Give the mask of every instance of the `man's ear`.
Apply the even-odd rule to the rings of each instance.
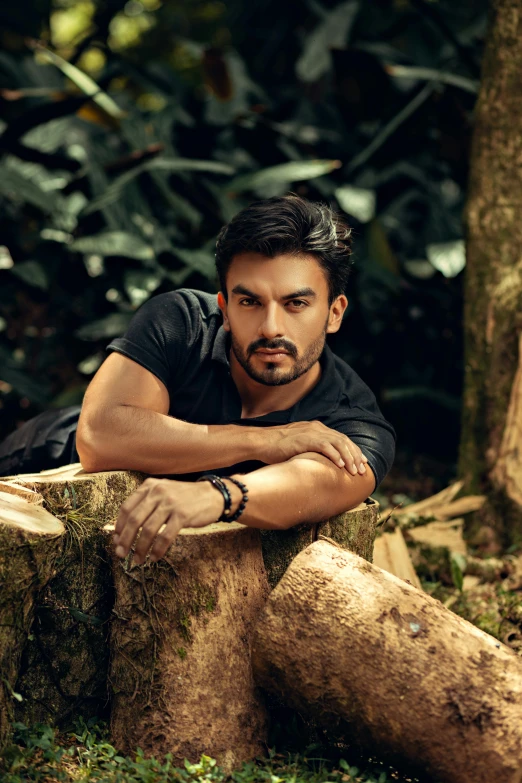
[[[226,331],[230,331],[230,327],[228,318],[227,303],[225,298],[222,292],[220,291],[217,296],[217,303],[222,313],[223,319],[223,326]]]
[[[326,331],[329,333],[334,333],[338,331],[341,325],[344,313],[348,305],[348,301],[346,295],[340,295],[335,300],[330,307],[329,313],[329,317]]]

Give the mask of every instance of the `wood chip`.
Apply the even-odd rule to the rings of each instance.
[[[409,529],[406,534],[408,538],[422,545],[432,548],[445,548],[452,552],[466,556],[467,552],[467,548],[463,536],[463,531],[464,519],[454,519],[449,521],[436,521],[414,528]]]
[[[398,527],[392,532],[386,532],[377,538],[375,543],[374,552],[373,563],[377,566],[412,584],[412,585],[422,590],[420,581],[413,566],[401,529]]]

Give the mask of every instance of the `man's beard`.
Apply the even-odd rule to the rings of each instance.
[[[250,378],[259,383],[268,386],[276,386],[285,385],[292,382],[306,373],[319,359],[324,349],[326,338],[326,326],[321,335],[309,345],[303,355],[299,357],[296,346],[283,338],[271,340],[262,338],[249,345],[245,352],[235,338],[231,333],[231,346],[237,361]],[[254,352],[260,349],[274,350],[279,349],[288,353],[294,360],[293,368],[284,371],[278,364],[267,362],[264,370],[258,370],[253,367],[251,358]]]

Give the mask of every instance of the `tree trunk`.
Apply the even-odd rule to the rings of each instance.
[[[185,757],[194,763],[204,753],[212,756],[228,771],[263,752],[266,739],[266,718],[264,705],[253,683],[250,660],[250,644],[255,621],[266,600],[269,588],[262,558],[259,532],[235,523],[216,523],[203,528],[183,530],[163,560],[155,564],[133,566],[114,557],[113,564],[116,598],[111,635],[112,658],[110,680],[114,695],[111,718],[112,741],[121,752],[132,753],[138,745],[148,755],[161,757],[170,752],[175,762],[182,764]]]
[[[55,562],[61,550],[65,531],[61,522],[36,504],[31,504],[12,494],[0,492],[0,748],[4,744],[10,732],[10,726],[13,719],[15,699],[19,696],[15,690],[21,655],[27,640],[33,618],[35,601],[39,592],[52,576]]]
[[[56,574],[39,598],[31,635],[23,655],[17,688],[25,699],[16,706],[16,719],[28,724],[38,721],[50,721],[62,725],[81,714],[87,719],[94,714],[103,715],[108,702],[107,677],[109,656],[108,641],[108,623],[113,603],[113,591],[111,571],[103,526],[115,518],[121,504],[142,482],[142,474],[120,471],[86,474],[78,464],[36,474],[15,476],[8,482],[29,489],[43,496],[45,508],[62,521],[66,530],[63,552],[56,565]]]
[[[522,234],[519,203],[522,197],[522,92],[520,88],[520,74],[522,70],[522,8],[518,0],[493,0],[490,28],[485,50],[481,86],[476,108],[467,212],[468,256],[465,295],[465,389],[460,461],[460,471],[468,492],[482,491],[489,496],[488,507],[481,512],[481,517],[494,523],[507,539],[519,543],[522,539],[522,449],[518,448],[522,435],[522,265],[520,253]]]
[[[256,627],[253,644],[253,669],[258,684],[285,697],[291,705],[340,738],[388,756],[440,781],[451,783],[520,783],[522,776],[522,663],[515,653],[444,607],[440,602],[358,557],[324,541],[317,541],[297,556],[269,598]]]
[[[321,523],[299,525],[284,531],[261,531],[262,539],[263,556],[270,586],[275,587],[296,555],[314,541],[321,535],[331,539],[344,548],[354,552],[371,562],[379,514],[379,505],[371,498],[359,506]]]

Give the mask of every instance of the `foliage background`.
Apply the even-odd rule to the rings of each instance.
[[[382,408],[397,428],[402,460],[413,470],[452,471],[458,444],[462,372],[462,270],[465,264],[462,219],[473,117],[487,13],[487,0],[347,0],[255,0],[18,0],[0,7],[0,437],[43,408],[78,403],[111,338],[122,332],[136,308],[151,295],[182,285],[214,291],[213,241],[221,225],[252,199],[293,191],[310,198],[324,200],[346,212],[355,230],[355,265],[349,291],[350,309],[333,346],[375,390]]]

